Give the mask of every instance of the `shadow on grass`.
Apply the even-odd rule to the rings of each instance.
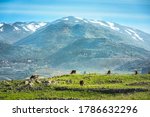
[[[108,89],[104,88],[98,89],[86,89],[74,88],[60,87],[55,87],[55,90],[60,91],[81,91],[94,92],[98,92],[107,94],[118,93],[126,93],[141,92],[145,92],[149,90],[147,89],[139,88],[135,88],[121,89]]]

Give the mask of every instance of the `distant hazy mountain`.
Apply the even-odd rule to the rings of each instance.
[[[0,54],[3,54],[5,50],[6,50],[12,45],[2,42],[1,40],[0,42]]]
[[[150,51],[134,46],[129,45],[122,43],[116,43],[108,39],[102,38],[85,38],[78,40],[61,49],[51,56],[47,57],[47,60],[49,60],[49,63],[54,67],[60,67],[61,69],[66,68],[83,70],[85,69],[90,71],[91,70],[99,70],[110,69],[114,70],[124,64],[130,61],[131,63],[136,60],[141,60],[150,58]],[[128,67],[130,66],[126,66],[126,68]],[[130,71],[128,70],[126,69],[126,71]],[[133,66],[135,67],[134,69],[137,67]]]
[[[14,23],[0,23],[0,40],[5,42],[12,43],[13,43],[23,38],[24,38],[29,35],[36,31],[40,28],[46,25],[48,23],[46,22],[28,22],[30,23],[24,22],[16,22]]]
[[[77,17],[69,16],[70,17],[65,17],[52,22],[36,31],[32,34],[18,41],[11,46],[11,48],[5,50],[5,54],[3,51],[3,63],[0,69],[3,77],[5,76],[4,73],[9,77],[23,78],[28,76],[33,73],[48,74],[51,75],[55,70],[48,71],[49,68],[58,70],[62,71],[76,69],[82,71],[98,71],[100,72],[108,69],[122,71],[132,71],[137,68],[141,70],[144,68],[149,68],[149,64],[145,64],[150,57],[150,34],[145,33],[139,30],[124,26],[114,23],[101,21],[91,20],[81,18]],[[145,66],[139,66],[142,62]],[[7,66],[4,64],[7,63]],[[44,71],[43,73],[40,71]]]

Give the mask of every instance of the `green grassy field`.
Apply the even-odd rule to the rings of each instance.
[[[79,75],[81,74],[75,74],[73,75],[65,75],[51,78],[39,79],[33,80],[29,82],[29,80],[22,80],[4,81],[0,81],[0,100],[53,100],[70,100],[68,99],[75,100],[127,100],[149,100],[150,98],[150,74],[146,74],[142,75],[143,74],[133,75],[119,75],[115,74],[111,75],[89,74]],[[79,83],[82,79],[84,81],[84,85],[82,86],[81,87]]]

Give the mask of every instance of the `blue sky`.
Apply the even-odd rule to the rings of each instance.
[[[59,18],[67,16],[76,16],[91,19],[95,19],[114,22],[128,26],[130,26],[144,31],[150,33],[150,0],[0,0],[0,22],[6,22],[27,21],[52,21]]]

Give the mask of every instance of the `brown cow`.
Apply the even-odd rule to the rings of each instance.
[[[138,73],[137,69],[136,71],[135,69],[135,75],[139,74]]]
[[[30,80],[35,80],[39,78],[39,75],[32,75],[30,78]]]
[[[84,81],[82,80],[79,82],[81,87],[82,86],[84,85]]]
[[[70,74],[76,74],[76,70],[72,70]]]
[[[112,71],[108,70],[107,75],[111,74],[111,72]]]

